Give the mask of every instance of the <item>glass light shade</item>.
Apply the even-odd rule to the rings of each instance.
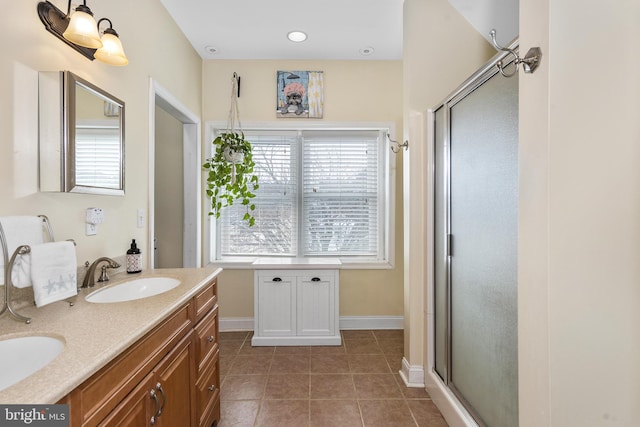
[[[96,49],[102,47],[102,42],[99,35],[97,25],[92,15],[81,10],[76,10],[71,16],[69,24],[67,28],[63,34],[64,38],[78,45],[89,48]]]
[[[97,50],[94,55],[95,58],[100,61],[111,65],[120,66],[128,65],[128,60],[124,52],[122,44],[117,35],[107,32],[105,32],[102,37],[102,47]]]

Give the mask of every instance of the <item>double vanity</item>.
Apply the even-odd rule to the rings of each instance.
[[[98,289],[82,289],[71,305],[62,301],[39,308],[28,305],[20,306],[20,312],[32,318],[32,324],[26,325],[3,316],[0,320],[0,344],[13,353],[22,351],[35,357],[46,354],[54,359],[24,363],[32,368],[41,362],[43,367],[12,385],[0,390],[0,402],[21,404],[64,403],[70,405],[71,425],[114,425],[128,419],[131,424],[210,426],[219,421],[220,412],[217,277],[222,269],[163,269],[146,271],[134,277],[121,273],[113,276],[108,286]],[[2,368],[11,370],[21,361],[15,360]]]

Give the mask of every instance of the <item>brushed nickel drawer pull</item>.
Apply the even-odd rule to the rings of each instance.
[[[213,342],[215,338],[214,337],[213,335],[212,335],[208,337],[207,340],[209,343]]]
[[[150,422],[151,426],[155,425],[157,417],[159,416],[160,407],[161,407],[156,391],[153,388],[150,392],[150,397],[154,400],[155,404],[156,410],[155,414],[151,417]]]
[[[210,391],[215,391],[216,388],[215,385],[214,386],[213,384],[209,386],[208,389]]]
[[[157,415],[157,417],[160,417],[161,416],[165,406],[167,398],[165,393],[162,387],[161,383],[158,382],[156,386],[156,389],[161,393],[163,400]]]

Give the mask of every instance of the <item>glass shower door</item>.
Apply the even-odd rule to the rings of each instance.
[[[434,112],[435,146],[435,240],[434,244],[435,370],[480,424],[495,427],[512,427],[518,425],[517,336],[517,245],[518,183],[518,77],[508,78],[489,72],[480,76]]]

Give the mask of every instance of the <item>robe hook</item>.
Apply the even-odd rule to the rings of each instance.
[[[531,47],[524,58],[520,58],[517,52],[513,49],[503,47],[498,44],[496,40],[496,30],[492,29],[490,32],[491,40],[494,47],[498,50],[506,52],[514,56],[514,60],[515,70],[509,74],[504,71],[505,68],[503,60],[499,60],[496,65],[501,74],[506,77],[511,77],[517,73],[519,64],[522,63],[523,67],[525,73],[533,73],[538,66],[542,55],[540,47]]]
[[[387,134],[387,137],[391,144],[390,143],[390,148],[393,153],[399,153],[403,146],[404,147],[406,152],[408,150],[409,144],[408,140],[406,140],[401,144],[394,140],[390,138],[389,134]]]

